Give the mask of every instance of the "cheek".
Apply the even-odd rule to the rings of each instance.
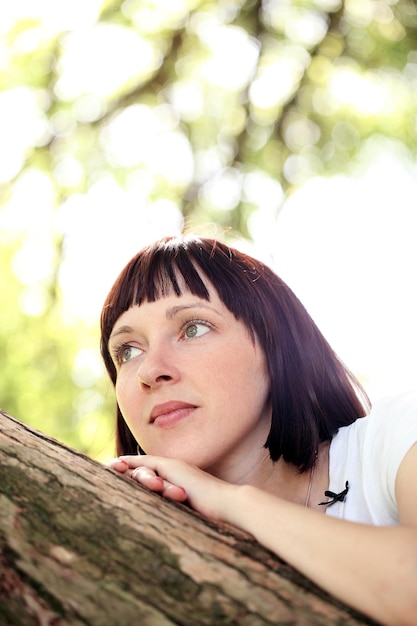
[[[208,385],[212,384],[224,397],[229,398],[234,402],[245,403],[250,399],[250,404],[256,403],[268,400],[270,391],[270,382],[265,360],[259,352],[253,349],[252,345],[246,347],[241,344],[237,348],[221,358],[217,358],[206,371],[206,380]]]
[[[257,352],[248,351],[246,358],[236,359],[235,364],[229,368],[237,373],[232,383],[235,389],[239,390],[242,402],[246,402],[252,406],[254,405],[258,408],[263,409],[264,405],[270,402],[270,381],[264,357]]]
[[[124,416],[127,411],[132,400],[133,391],[133,387],[132,383],[129,378],[119,375],[116,381],[115,390],[117,402]]]

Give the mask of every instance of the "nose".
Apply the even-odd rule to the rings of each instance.
[[[159,386],[165,384],[176,382],[179,377],[179,372],[172,349],[164,343],[163,345],[149,347],[140,361],[137,371],[137,378],[139,384],[145,391]]]

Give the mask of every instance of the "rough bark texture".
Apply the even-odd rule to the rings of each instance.
[[[171,503],[104,468],[96,462],[0,412],[0,624],[29,626],[123,626],[139,624],[145,626],[236,624],[247,626],[263,626],[269,624],[340,624],[352,626],[371,622],[333,600],[245,534],[224,525],[214,525],[183,506]]]

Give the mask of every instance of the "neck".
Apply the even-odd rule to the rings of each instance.
[[[256,454],[253,449],[249,454],[243,455],[235,455],[239,458],[233,458],[223,459],[214,466],[205,468],[207,472],[227,482],[238,485],[250,485],[266,490],[265,487],[272,478],[275,473],[275,465],[270,459],[268,450],[261,447]]]
[[[308,506],[323,512],[323,507],[317,507],[318,502],[322,501],[324,492],[328,487],[329,482],[328,471],[328,457],[329,441],[320,444],[313,473],[309,470],[301,474],[297,467],[287,463],[281,459],[275,463],[271,461],[268,450],[262,448],[257,455],[251,454],[249,458],[245,458],[243,463],[224,463],[220,466],[206,468],[208,472],[230,483],[251,485],[280,498],[305,506],[308,497]]]

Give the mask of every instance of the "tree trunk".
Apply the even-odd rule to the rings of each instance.
[[[233,625],[258,626],[270,624],[340,624],[352,626],[372,622],[339,604],[245,534],[228,526],[211,523],[184,506],[167,501],[77,452],[19,422],[1,411],[0,420],[0,624],[11,626],[104,626]]]

